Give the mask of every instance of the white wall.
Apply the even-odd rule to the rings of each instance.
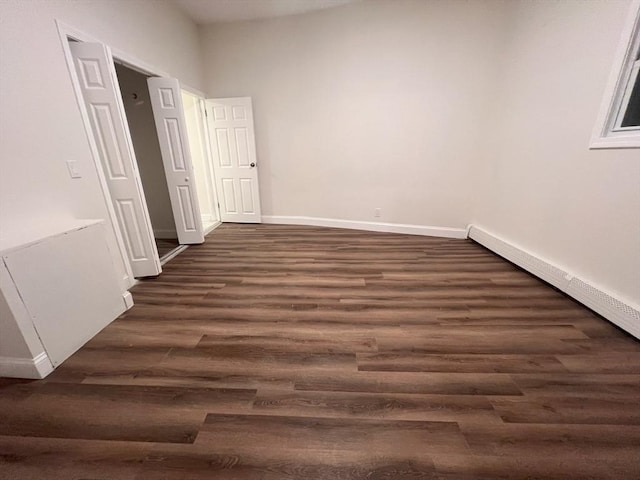
[[[164,168],[146,76],[129,68],[116,64],[116,70],[135,153],[152,226],[156,238],[177,238],[176,228]]]
[[[477,192],[478,205],[474,222],[506,240],[553,263],[631,304],[640,305],[640,150],[588,150],[588,145],[629,5],[628,1],[594,1],[564,0],[560,2],[516,1],[505,44],[501,80],[497,85],[499,102],[496,106],[496,123],[487,125],[486,133],[496,133],[489,148],[491,155],[478,184],[484,187]]]
[[[467,2],[404,0],[382,1],[371,0],[314,13],[260,21],[208,26],[201,30],[208,97],[252,96],[253,100],[263,215],[304,216],[464,228],[471,217],[473,176],[468,173],[481,159],[486,112],[491,110],[493,79],[506,9],[500,8],[502,2]],[[382,217],[374,219],[374,208],[382,208]]]
[[[89,34],[106,43],[164,71],[194,88],[202,89],[200,55],[196,26],[170,2],[145,0],[89,0],[78,2],[59,0],[7,1],[0,2],[0,56],[2,63],[0,75],[0,130],[2,137],[0,144],[0,233],[37,223],[56,222],[71,218],[107,218],[107,213],[70,79],[54,20],[59,19]],[[65,163],[68,159],[77,161],[83,178],[71,180]],[[111,251],[117,252],[113,232],[108,232]],[[124,274],[122,264],[118,263],[118,272]]]
[[[13,314],[3,293],[0,290],[0,356],[11,358],[31,358],[32,354],[14,318]]]

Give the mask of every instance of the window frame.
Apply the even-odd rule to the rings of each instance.
[[[589,148],[594,149],[617,148],[640,148],[640,126],[621,127],[627,104],[633,88],[635,80],[640,73],[640,0],[634,0],[631,5],[627,20],[623,30],[620,42],[609,78],[596,124],[594,128]]]

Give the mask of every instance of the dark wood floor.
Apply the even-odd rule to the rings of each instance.
[[[0,479],[137,479],[305,480],[380,479],[640,479],[640,343],[573,301],[470,241],[306,227],[224,225],[209,236],[205,245],[192,247],[164,266],[163,275],[134,287],[135,307],[115,321],[44,381],[35,382],[0,381]]]
[[[175,249],[180,246],[178,239],[155,239],[156,244],[159,256],[161,258],[171,252]]]

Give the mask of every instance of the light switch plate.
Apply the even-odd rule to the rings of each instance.
[[[69,173],[72,179],[73,178],[81,178],[82,176],[79,170],[77,161],[66,161]]]

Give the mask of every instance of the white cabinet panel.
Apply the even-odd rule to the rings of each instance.
[[[53,365],[57,366],[124,311],[125,306],[106,241],[106,235],[103,223],[92,223],[86,225],[3,252],[3,260],[49,358]]]

